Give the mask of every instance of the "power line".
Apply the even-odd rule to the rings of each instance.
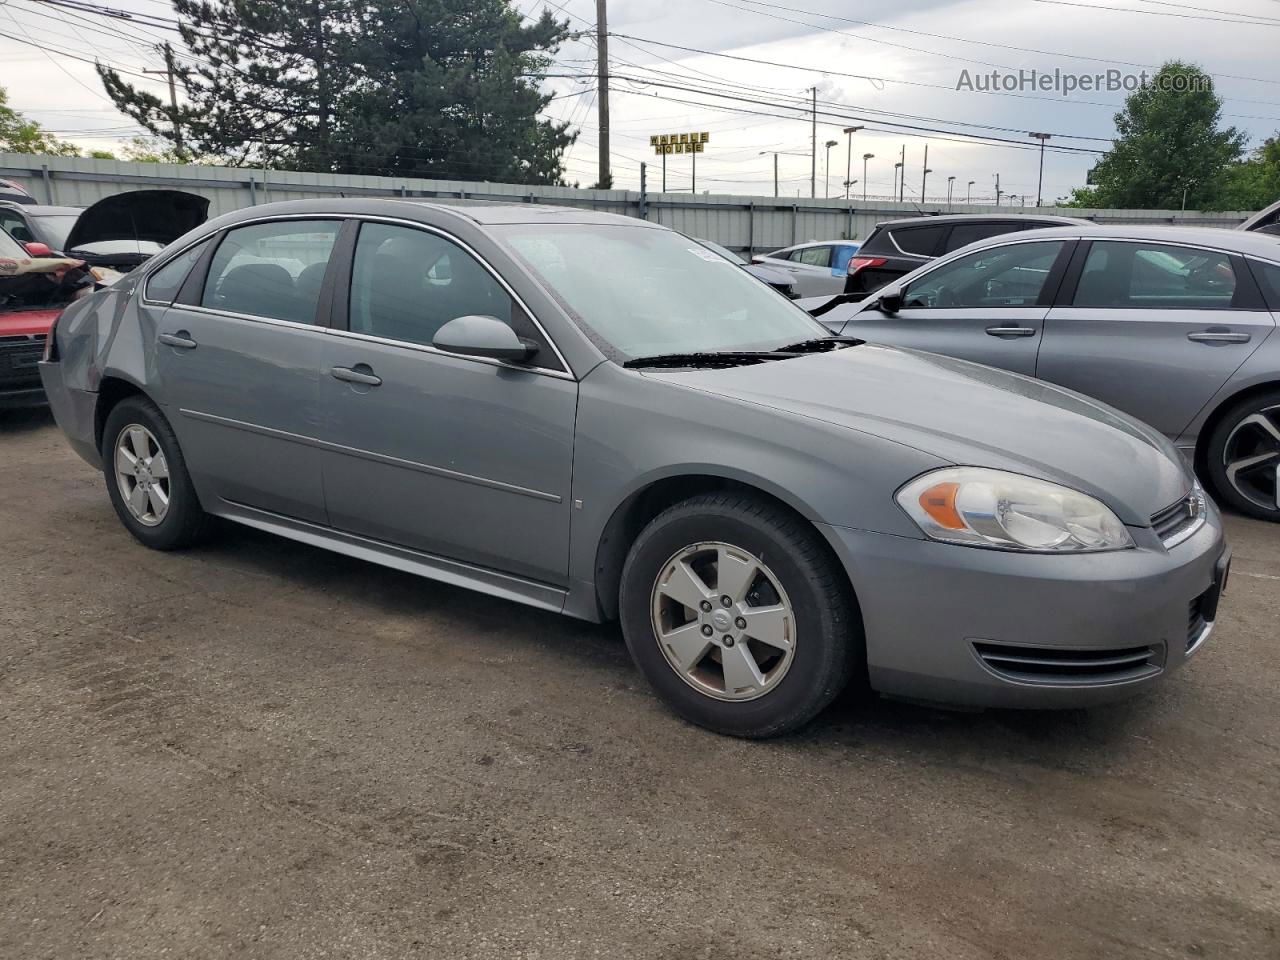
[[[1231,19],[1220,17],[1174,13],[1163,11],[1142,10],[1130,8],[1096,4],[1088,4],[1073,2],[1069,0],[1033,0],[1033,2],[1095,10],[1101,10],[1130,13],[1146,16],[1151,16],[1258,26],[1280,27],[1280,22],[1269,22],[1265,20]]]

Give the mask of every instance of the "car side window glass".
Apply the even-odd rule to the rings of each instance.
[[[170,260],[153,273],[147,278],[144,297],[148,300],[164,303],[171,303],[177,295],[188,273],[204,252],[210,242],[207,238]]]
[[[1095,241],[1092,245],[1073,300],[1074,307],[1146,309],[1230,308],[1238,284],[1229,254],[1197,248],[1114,241]]]
[[[431,345],[436,332],[446,323],[458,317],[470,315],[492,316],[513,327],[522,336],[528,333],[523,316],[514,311],[512,298],[492,274],[460,246],[434,233],[390,224],[363,223],[355,249],[349,301],[349,329],[353,332],[421,345]]]
[[[12,212],[0,211],[0,227],[14,239],[23,244],[33,242],[34,238],[24,218]]]
[[[1023,229],[1022,225],[1007,223],[976,223],[966,224],[962,223],[955,226],[947,240],[944,252],[951,252],[976,241],[1002,235]]]
[[[1252,260],[1250,262],[1254,274],[1262,288],[1265,301],[1271,310],[1280,310],[1280,265]]]
[[[891,235],[898,248],[905,253],[920,256],[933,256],[942,236],[945,227],[941,225],[907,227],[891,231]]]
[[[941,266],[912,282],[904,289],[904,307],[914,309],[935,309],[981,307],[1016,307],[1036,304],[1064,241],[1017,243],[983,249]]]
[[[831,255],[831,247],[826,246],[804,248],[798,252],[798,261],[806,265],[820,267],[829,267]]]
[[[214,253],[200,304],[208,308],[259,317],[314,324],[324,275],[341,223],[335,220],[296,220],[255,224],[230,230]]]

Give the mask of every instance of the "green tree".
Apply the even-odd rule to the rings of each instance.
[[[80,150],[72,144],[60,140],[42,129],[38,123],[28,119],[8,105],[8,92],[0,86],[0,152],[70,156],[80,156]]]
[[[1218,205],[1228,167],[1242,155],[1247,137],[1233,127],[1220,129],[1222,101],[1213,91],[1211,77],[1194,65],[1171,60],[1127,99],[1123,110],[1114,116],[1118,137],[1093,170],[1093,185],[1073,192],[1071,206],[1129,208],[1180,208],[1184,202],[1188,208],[1211,208]]]
[[[550,98],[539,91],[537,81],[551,63],[550,55],[568,34],[567,22],[557,22],[545,9],[540,19],[525,25],[507,0],[384,0],[363,6],[355,37],[355,59],[360,66],[358,83],[342,100],[344,122],[338,136],[340,153],[351,158],[354,167],[407,174],[537,184],[562,182],[562,155],[575,138],[566,124],[537,119]]]
[[[259,163],[312,171],[410,175],[539,183],[560,182],[562,153],[573,140],[565,125],[536,119],[549,98],[539,92],[537,81],[568,29],[548,13],[526,27],[507,0],[291,0],[173,0],[190,55],[175,61],[175,74],[186,95],[176,112],[167,101],[132,85],[111,68],[98,68],[106,90],[118,107],[155,136],[181,147],[181,153],[220,156],[233,163]]]
[[[1226,171],[1218,205],[1221,209],[1242,210],[1258,210],[1280,200],[1280,132],[1275,136],[1269,138],[1250,155],[1245,161],[1231,165]]]

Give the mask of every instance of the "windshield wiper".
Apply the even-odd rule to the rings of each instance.
[[[776,351],[728,351],[673,353],[634,358],[624,362],[623,366],[629,368],[660,367],[701,367],[705,368],[726,367],[758,363],[798,356],[798,352]]]
[[[830,336],[806,340],[780,347],[774,352],[787,354],[823,352],[837,349],[842,346],[854,346],[864,344],[864,340],[849,336]]]

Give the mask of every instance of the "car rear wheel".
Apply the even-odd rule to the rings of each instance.
[[[623,571],[620,608],[624,637],[634,660],[665,701],[683,718],[721,733],[757,739],[786,733],[807,723],[842,691],[862,651],[860,620],[844,576],[811,524],[779,507],[753,496],[730,493],[701,495],[671,507],[648,524],[633,545]]]
[[[1241,402],[1228,410],[1211,435],[1206,456],[1206,465],[1210,483],[1221,500],[1238,511],[1260,519],[1280,522],[1280,391],[1273,391]]]
[[[207,530],[209,519],[199,503],[175,435],[160,410],[147,398],[135,396],[124,399],[111,410],[104,427],[102,445],[103,468],[111,502],[122,523],[144,545],[161,550],[179,549],[197,542]]]

